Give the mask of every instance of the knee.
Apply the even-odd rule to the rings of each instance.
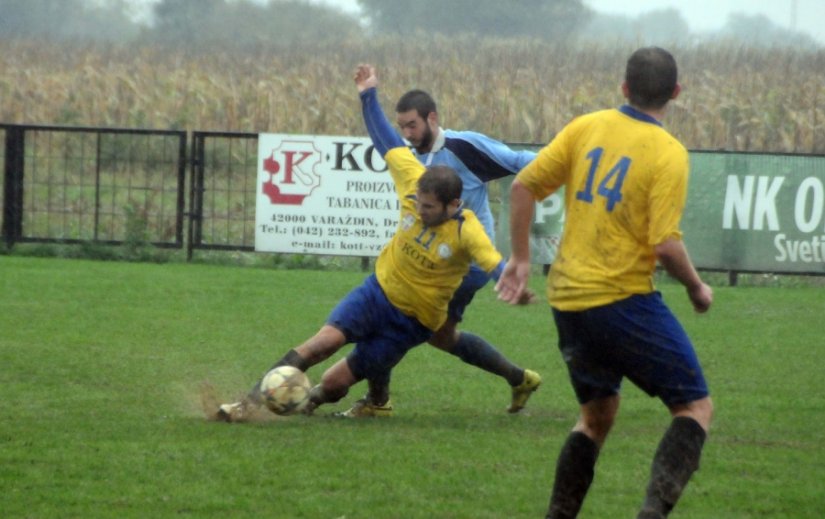
[[[349,368],[349,367],[346,359],[341,359],[324,372],[318,385],[313,389],[315,396],[314,402],[317,404],[337,402],[348,394],[349,388],[357,381]],[[311,394],[311,400],[314,395]]]
[[[713,403],[710,397],[703,399],[703,412],[708,422],[712,420],[714,412],[714,408]]]
[[[709,429],[712,419],[713,419],[714,409],[713,403],[710,397],[707,397],[695,403],[695,414],[694,418],[706,431]]]
[[[346,342],[346,338],[343,332],[329,325],[325,325],[312,337],[299,346],[293,349],[312,366],[324,360],[325,360],[340,349]]]
[[[581,415],[575,428],[588,436],[600,447],[604,442],[614,423],[619,405],[619,395],[616,395],[591,401],[581,406]]]
[[[615,415],[605,414],[590,414],[580,418],[577,428],[593,440],[597,445],[601,446],[605,440],[613,425],[615,420]]]
[[[456,324],[457,324],[448,319],[443,326],[432,335],[428,341],[429,344],[437,348],[447,352],[452,352],[458,340],[460,332],[457,331]]]
[[[706,397],[699,400],[694,401],[687,404],[675,406],[671,408],[671,413],[673,417],[682,416],[692,418],[706,431],[708,431],[713,417],[714,411],[713,403],[710,397]]]

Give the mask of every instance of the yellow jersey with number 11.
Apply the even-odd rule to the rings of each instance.
[[[391,241],[384,247],[376,261],[375,271],[379,283],[391,303],[405,314],[413,316],[426,327],[435,331],[446,321],[449,302],[474,260],[485,272],[493,272],[503,259],[491,242],[481,223],[472,211],[462,208],[451,218],[438,226],[428,227],[423,224],[416,208],[417,181],[426,169],[405,146],[389,149],[384,157],[394,180],[401,207],[399,226]]]

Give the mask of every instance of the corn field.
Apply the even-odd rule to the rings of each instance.
[[[365,134],[351,75],[357,62],[370,62],[377,65],[385,110],[391,115],[395,99],[409,88],[424,88],[437,98],[442,127],[480,131],[508,142],[545,143],[572,117],[597,109],[617,106],[623,102],[619,88],[626,59],[634,49],[628,45],[573,47],[529,41],[421,37],[415,38],[372,38],[335,45],[253,51],[243,54],[214,51],[195,53],[163,47],[137,47],[0,41],[0,123],[167,129],[355,135]],[[672,104],[664,125],[690,149],[809,153],[825,154],[825,50],[759,49],[735,46],[670,47],[679,64],[683,94]]]

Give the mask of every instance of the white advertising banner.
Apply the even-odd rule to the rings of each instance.
[[[375,151],[369,138],[279,134],[260,134],[258,140],[258,164],[255,245],[256,251],[269,252],[356,256],[376,256],[397,228],[400,208],[392,179],[380,154]]]

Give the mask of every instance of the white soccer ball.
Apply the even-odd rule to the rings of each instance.
[[[269,410],[278,415],[287,415],[300,413],[305,409],[309,401],[309,394],[311,387],[310,381],[304,372],[292,366],[280,366],[269,371],[262,379],[260,388],[265,404]]]

